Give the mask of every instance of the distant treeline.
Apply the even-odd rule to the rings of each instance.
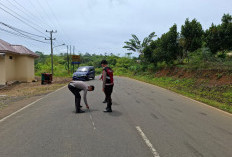
[[[86,53],[84,54],[79,54],[81,57],[81,65],[90,65],[95,67],[99,73],[101,69],[100,63],[102,59],[107,59],[111,67],[115,70],[116,74],[132,72],[133,73],[142,73],[151,72],[164,67],[171,66],[177,66],[185,68],[204,69],[227,69],[232,70],[232,59],[229,52],[232,50],[232,16],[228,14],[224,14],[221,20],[221,24],[217,25],[212,24],[207,30],[203,30],[201,24],[195,19],[192,20],[186,19],[185,24],[181,26],[181,32],[177,32],[177,25],[175,24],[170,28],[168,32],[163,34],[158,39],[152,40],[156,37],[155,32],[153,32],[141,42],[136,35],[132,35],[132,38],[125,42],[124,48],[129,50],[126,57],[120,57],[114,54],[106,55],[99,55]],[[58,76],[71,76],[73,71],[73,65],[71,65],[71,57],[66,54],[68,53],[62,53],[58,55],[54,55],[54,73]],[[41,52],[35,52],[40,55],[40,58],[36,59],[35,64],[36,73],[38,76],[42,72],[51,72],[51,62],[50,55],[46,55]],[[130,58],[131,52],[139,52],[139,57]],[[75,71],[77,67],[75,64],[74,69]]]
[[[150,40],[156,36],[154,32],[153,32],[141,42],[136,36],[137,35],[132,35],[133,38],[126,42],[124,47],[131,51],[135,51],[140,53],[140,58],[143,62],[150,63],[154,64],[156,67],[158,63],[172,64],[176,61],[178,61],[178,64],[186,62],[189,62],[191,58],[203,58],[206,60],[213,57],[226,58],[226,53],[232,50],[232,16],[228,14],[224,14],[219,25],[212,24],[211,27],[204,31],[201,24],[196,19],[190,20],[187,18],[184,25],[181,26],[181,32],[177,32],[177,25],[175,24],[170,28],[168,32],[163,34],[155,40]]]

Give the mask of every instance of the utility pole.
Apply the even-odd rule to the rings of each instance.
[[[68,44],[67,46],[67,59],[68,71],[68,75],[69,73],[69,59],[68,48]]]
[[[47,31],[47,30],[45,31],[50,33],[50,38],[49,39],[45,38],[45,40],[50,40],[51,42],[51,67],[52,77],[54,73],[53,72],[53,40],[56,40],[56,38],[53,38],[52,35],[53,33],[57,33],[57,31],[52,31],[54,30],[51,31]]]
[[[76,55],[74,54],[75,48],[75,46],[73,46],[73,55]],[[73,64],[73,73],[74,71],[74,65],[76,64]]]
[[[71,67],[72,63],[72,59],[71,55],[72,57],[71,50],[71,44],[70,46],[70,59],[71,57],[70,66],[70,70],[72,73],[72,68]]]

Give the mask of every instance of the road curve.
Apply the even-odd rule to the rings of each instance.
[[[74,97],[66,87],[47,96],[21,111],[0,122],[0,157],[91,157],[156,157],[232,157],[232,116],[213,108],[194,101],[164,89],[127,78],[115,77],[115,82],[114,91],[112,95],[113,103],[113,113],[102,113],[106,105],[102,103],[104,96],[101,90],[101,81],[97,80],[93,80],[86,82],[96,86],[96,90],[87,94],[91,110],[83,114],[74,114]]]

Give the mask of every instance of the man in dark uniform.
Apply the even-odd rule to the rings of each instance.
[[[89,105],[88,105],[86,97],[87,93],[87,91],[92,91],[94,90],[94,86],[90,85],[92,86],[90,86],[84,82],[82,81],[71,81],[68,85],[69,90],[75,95],[75,101],[76,113],[81,113],[86,112],[80,109],[82,106],[80,105],[81,99],[80,91],[82,91],[83,89],[84,93],[84,101],[87,109],[88,108],[89,110]]]
[[[107,105],[106,110],[103,111],[106,112],[112,112],[112,107],[111,109],[112,103],[111,95],[112,93],[114,84],[113,79],[113,73],[112,69],[108,67],[108,64],[106,60],[102,60],[101,65],[103,68],[102,78],[103,82],[103,89],[102,89],[105,94],[106,98]]]

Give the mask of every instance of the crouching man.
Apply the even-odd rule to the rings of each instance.
[[[89,104],[88,106],[86,95],[87,97],[87,91],[92,91],[94,90],[94,86],[90,85],[92,86],[90,86],[84,82],[82,81],[71,81],[68,85],[69,90],[75,95],[75,103],[76,113],[82,113],[86,111],[81,110],[81,106],[82,107],[80,104],[81,100],[80,90],[81,92],[83,89],[84,93],[84,101],[87,109],[88,108],[89,110]]]

